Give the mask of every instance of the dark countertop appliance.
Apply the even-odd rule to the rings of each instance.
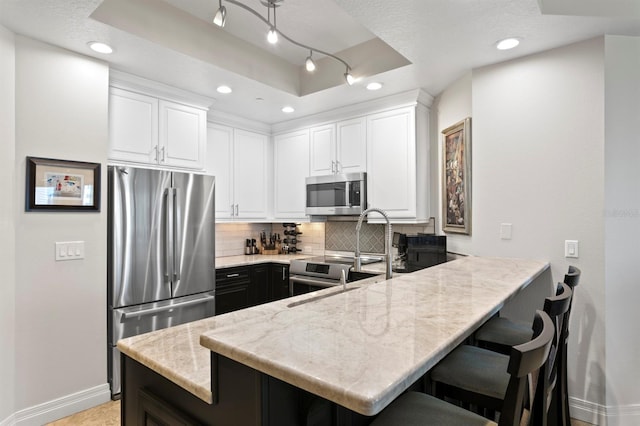
[[[447,262],[446,236],[425,234],[409,235],[398,233],[394,233],[392,246],[398,248],[398,256],[400,261],[393,269],[394,272],[402,273],[405,272],[412,272],[442,263]]]

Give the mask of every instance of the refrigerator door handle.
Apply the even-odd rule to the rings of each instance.
[[[166,306],[153,308],[141,311],[135,312],[128,312],[122,313],[122,319],[123,321],[134,317],[138,317],[152,315],[162,312],[177,308],[181,308],[185,307],[209,302],[214,300],[215,296],[206,296],[201,298],[197,299],[174,304]]]
[[[174,214],[173,223],[174,230],[173,263],[173,281],[177,281],[180,280],[181,271],[180,264],[181,266],[182,251],[181,242],[183,241],[182,236],[182,212],[180,200],[181,196],[181,192],[180,188],[173,188],[173,216]]]
[[[163,245],[165,254],[165,263],[164,267],[165,271],[165,276],[168,280],[172,280],[173,270],[173,249],[174,245],[173,234],[174,223],[173,210],[173,200],[171,188],[166,188],[163,195],[164,199],[164,213],[166,222],[165,223],[165,232]]]

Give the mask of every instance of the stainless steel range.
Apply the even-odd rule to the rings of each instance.
[[[341,255],[328,255],[305,259],[291,260],[290,265],[289,291],[291,296],[301,294],[320,289],[341,285],[343,279],[347,282],[351,282],[377,275],[373,274],[353,271],[354,257]],[[383,258],[372,256],[362,256],[362,265],[381,262]]]

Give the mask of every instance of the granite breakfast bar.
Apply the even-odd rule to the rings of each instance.
[[[293,424],[303,424],[308,413],[322,411],[319,407],[334,407],[326,424],[366,424],[369,417],[378,413],[519,292],[535,280],[546,281],[539,284],[551,288],[549,265],[542,261],[496,258],[468,257],[409,274],[399,275],[387,281],[349,285],[345,292],[335,288],[275,302],[120,341],[118,346],[123,354],[123,424],[137,424],[147,416],[178,416],[186,424]]]

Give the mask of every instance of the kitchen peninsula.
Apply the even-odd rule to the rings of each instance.
[[[123,354],[123,425],[136,424],[149,416],[179,419],[187,424],[304,424],[304,418],[318,408],[317,400],[362,419],[377,414],[521,290],[538,279],[540,285],[551,286],[548,262],[518,259],[468,257],[384,281],[349,284],[346,291],[335,288],[275,302],[119,341],[118,347]],[[340,424],[335,415],[329,422]]]

